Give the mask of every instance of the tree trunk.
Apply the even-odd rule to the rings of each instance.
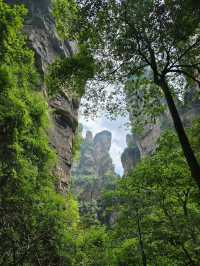
[[[191,171],[191,174],[200,189],[200,165],[199,165],[196,157],[195,156],[194,152],[191,147],[190,143],[187,136],[180,117],[175,104],[171,93],[167,83],[164,79],[159,84],[159,85],[162,89],[165,95],[169,110],[173,120],[175,129],[177,133],[185,157],[189,167]]]
[[[147,260],[146,255],[144,250],[144,246],[142,236],[140,225],[140,220],[139,215],[137,210],[137,225],[138,229],[139,239],[141,254],[142,258],[143,266],[147,266]]]

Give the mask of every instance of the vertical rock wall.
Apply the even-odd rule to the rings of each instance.
[[[63,41],[60,40],[56,32],[54,19],[51,14],[51,0],[6,0],[10,4],[24,4],[27,8],[29,12],[26,19],[24,30],[28,37],[30,47],[34,50],[37,68],[43,77],[47,71],[48,65],[53,63],[56,58],[60,57],[64,58],[74,54],[76,51],[76,46],[73,42]],[[72,163],[72,143],[78,122],[77,120],[78,116],[79,102],[80,99],[74,99],[65,92],[49,101],[49,108],[52,109],[52,126],[49,131],[50,140],[51,144],[55,149],[57,153],[59,161],[56,168],[55,173],[59,177],[58,189],[61,193],[66,194],[70,176],[70,171]],[[45,86],[44,85],[40,88],[45,92]]]
[[[80,209],[81,213],[85,215],[87,212],[89,216],[98,212],[97,209],[102,207],[97,202],[101,199],[103,191],[108,190],[114,190],[116,182],[119,178],[115,172],[111,157],[109,153],[111,146],[112,136],[111,132],[105,130],[98,133],[93,137],[92,132],[88,131],[86,132],[86,136],[83,141],[81,145],[80,154],[80,159],[77,164],[73,166],[72,175],[72,191],[75,197],[77,197],[82,206]],[[95,211],[91,213],[93,207]]]
[[[121,159],[122,165],[124,169],[124,175],[127,175],[131,169],[135,167],[140,160],[141,158],[141,152],[139,148],[138,147],[138,141],[137,143],[136,138],[133,137],[133,135],[128,134],[126,137],[126,141],[127,147],[122,154]]]
[[[86,136],[81,146],[80,155],[80,161],[77,166],[76,169],[73,169],[73,175],[76,176],[87,176],[102,177],[109,173],[115,175],[114,168],[111,157],[109,153],[111,146],[112,136],[111,132],[105,130],[101,132],[100,132],[93,137],[92,132],[88,131],[86,132]]]
[[[124,174],[127,175],[130,171],[134,169],[134,168],[140,160],[140,159],[150,155],[154,152],[156,148],[157,142],[161,135],[164,130],[167,129],[173,128],[173,123],[170,115],[168,111],[167,111],[158,119],[156,124],[148,124],[146,125],[142,134],[138,135],[135,134],[126,136],[128,140],[127,145],[128,147],[125,149],[121,157],[122,164],[124,169]],[[190,127],[194,119],[200,116],[200,101],[198,98],[198,92],[195,88],[191,88],[191,90],[186,93],[185,98],[184,104],[178,108],[185,128]],[[132,116],[130,112],[130,120]]]

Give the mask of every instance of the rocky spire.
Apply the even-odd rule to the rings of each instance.
[[[102,176],[108,172],[114,172],[114,168],[112,162],[112,160],[109,153],[111,145],[112,136],[111,132],[105,130],[95,135],[94,140],[95,154],[96,170],[97,176]]]
[[[124,174],[127,175],[136,165],[140,160],[140,158],[145,158],[143,157],[149,156],[155,152],[159,139],[162,133],[167,129],[173,129],[173,123],[170,114],[167,108],[163,114],[158,117],[155,124],[150,123],[145,125],[142,133],[138,134],[127,135],[127,147],[124,151],[121,157],[122,164],[124,169]],[[177,104],[183,123],[186,128],[191,126],[192,122],[195,118],[199,117],[200,111],[199,88],[195,88],[188,90],[185,94],[184,101]],[[130,111],[130,113],[130,120],[134,119]]]
[[[91,176],[102,177],[108,173],[114,173],[114,167],[109,153],[111,145],[112,135],[110,132],[105,130],[95,135],[93,139],[92,132],[88,131],[86,132],[86,136],[81,146],[80,155],[80,162],[78,168],[74,174],[75,175],[79,175],[84,176],[89,175]]]
[[[127,175],[137,164],[140,160],[141,158],[141,154],[139,148],[138,149],[136,138],[132,135],[128,134],[126,137],[127,148],[126,148],[122,154],[121,159],[122,165],[124,169],[124,175]]]

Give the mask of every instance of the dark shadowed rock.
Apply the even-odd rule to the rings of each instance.
[[[127,175],[137,164],[140,160],[141,158],[141,154],[139,149],[136,143],[136,138],[133,136],[129,134],[126,137],[127,147],[122,154],[121,159],[122,165],[124,169],[124,175]]]

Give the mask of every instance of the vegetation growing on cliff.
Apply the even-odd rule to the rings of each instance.
[[[52,12],[53,16],[55,19],[55,23],[56,29],[60,38],[63,40],[67,40],[71,39],[71,29],[72,29],[74,25],[74,21],[76,20],[77,11],[77,7],[75,1],[73,0],[51,0],[52,4]]]
[[[111,187],[106,189],[99,200],[105,207],[104,212],[113,214],[114,220],[111,224],[102,219],[96,222],[97,217],[91,215],[88,218],[88,211],[81,212],[84,228],[91,228],[93,233],[89,229],[90,241],[97,246],[102,253],[102,243],[105,256],[101,259],[96,256],[97,260],[91,255],[94,246],[88,246],[86,253],[90,256],[84,261],[85,265],[102,265],[117,266],[128,265],[126,266],[139,265],[146,266],[161,265],[165,266],[174,265],[193,265],[197,266],[199,263],[199,252],[200,238],[199,215],[200,211],[199,202],[199,191],[192,179],[180,145],[177,137],[171,130],[164,133],[159,141],[156,152],[151,156],[141,161],[132,173],[120,180],[115,185],[115,190]],[[194,150],[198,151],[199,143],[199,135],[196,130],[199,126],[199,118],[194,124],[189,134],[193,145]],[[97,242],[93,242],[96,238],[95,236],[100,224],[104,224],[106,231],[106,244],[101,241],[101,245]]]
[[[74,199],[70,192],[65,197],[56,191],[57,179],[54,175],[54,168],[57,160],[55,152],[50,146],[47,132],[49,125],[48,105],[38,88],[38,74],[35,67],[34,54],[28,47],[26,38],[22,31],[24,17],[27,13],[26,9],[19,5],[9,5],[0,0],[0,265],[31,266],[37,265],[48,266],[132,266],[136,265],[149,266],[198,266],[200,255],[200,218],[199,191],[193,179],[178,138],[172,131],[165,132],[159,141],[157,149],[153,155],[141,161],[130,175],[117,181],[115,177],[105,176],[108,180],[95,205],[90,204],[83,206]],[[152,68],[155,83],[160,86],[164,94],[170,92],[179,95],[176,87],[169,91],[166,82],[171,76],[163,77],[163,71],[173,70],[176,63],[176,72],[184,73],[186,69],[194,69],[199,73],[199,30],[199,5],[192,0],[182,1],[166,1],[167,13],[161,1],[76,1],[80,6],[75,6],[73,1],[53,0],[53,13],[56,19],[56,27],[62,41],[69,37],[69,27],[76,31],[76,36],[87,48],[66,59],[61,58],[51,65],[46,82],[50,96],[66,91],[74,96],[82,96],[88,79],[92,79],[94,75],[94,61],[89,47],[99,52],[109,52],[106,64],[102,61],[98,70],[111,69],[112,78],[116,76],[118,69],[112,69],[122,60],[123,73],[129,78],[136,74],[135,67],[145,62]],[[196,120],[193,126],[187,132],[192,147],[198,160],[200,159],[200,140],[199,135],[200,121]],[[85,12],[80,25],[81,33],[74,23],[79,11]],[[83,177],[84,187],[88,185],[95,186],[97,178],[89,178]],[[108,46],[103,50],[102,44],[101,33]],[[168,44],[173,40],[177,41],[172,50]],[[191,78],[196,79],[192,70],[184,75],[192,74]],[[160,24],[166,26],[166,32],[163,32]],[[169,20],[168,12],[172,12],[172,21]],[[92,213],[90,207],[100,208]],[[151,96],[158,96],[153,89]],[[141,73],[138,68],[137,74],[141,79]],[[143,94],[150,106],[149,98]],[[96,62],[103,58],[96,56]],[[185,58],[190,61],[185,65]],[[168,56],[172,54],[172,62]],[[160,38],[160,33],[166,38]],[[153,87],[158,93],[158,87]],[[109,222],[110,214],[113,219]],[[130,53],[134,47],[134,54]],[[158,16],[146,16],[154,14]],[[110,60],[114,55],[114,61]],[[172,27],[178,25],[177,29]]]
[[[94,61],[92,56],[88,52],[85,48],[80,49],[78,53],[70,57],[63,59],[63,58],[56,60],[49,68],[49,74],[46,81],[47,81],[48,91],[49,95],[54,95],[63,91],[70,94],[74,97],[79,96],[79,97],[83,95],[85,91],[85,85],[88,80],[93,78],[95,70]]]
[[[75,51],[67,58],[61,58],[57,59],[54,63],[50,65],[49,69],[49,73],[46,78],[48,90],[48,94],[52,96],[63,91],[70,93],[74,97],[78,96],[79,97],[84,95],[86,82],[94,77],[95,69],[95,62],[92,56],[87,48],[83,45],[78,47],[77,37],[75,31],[72,30],[77,20],[77,6],[75,0],[52,0],[52,14],[55,20],[55,25],[56,29],[62,41],[67,41],[72,40]]]
[[[75,162],[79,161],[80,157],[80,148],[83,141],[82,132],[82,126],[83,125],[79,124],[77,129],[76,130],[74,138],[72,145],[72,152],[73,158],[73,162]]]
[[[0,45],[1,49],[0,54],[1,59],[0,70],[0,178],[0,265],[67,265],[70,260],[67,250],[71,250],[73,246],[73,240],[74,220],[76,216],[77,209],[72,200],[64,198],[55,191],[55,185],[56,179],[53,175],[52,171],[56,161],[56,157],[53,151],[49,146],[49,141],[46,133],[48,126],[48,113],[47,104],[40,93],[37,92],[36,81],[37,76],[35,70],[33,53],[28,49],[24,35],[22,34],[23,18],[27,11],[22,6],[17,6],[11,7],[0,0]]]

